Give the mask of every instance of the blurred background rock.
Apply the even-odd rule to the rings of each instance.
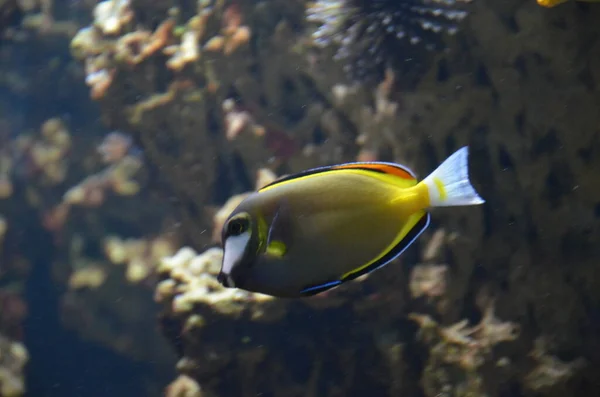
[[[312,35],[323,21],[318,6],[307,14],[305,1],[46,0],[0,1],[0,395],[21,395],[26,387],[31,395],[306,396],[597,396],[600,392],[597,369],[600,363],[599,188],[600,25],[598,5],[571,2],[546,10],[532,0],[474,1],[456,37],[444,37],[448,51],[426,51],[402,41],[386,52],[392,68],[374,68],[358,83],[344,61],[335,61],[336,45],[316,46]],[[434,211],[434,226],[410,252],[382,270],[323,295],[300,301],[277,301],[264,296],[221,288],[214,278],[219,266],[218,232],[225,216],[246,193],[278,176],[313,166],[356,160],[397,161],[424,175],[454,150],[469,143],[474,183],[488,203],[480,210]],[[348,0],[315,2],[333,7],[335,18],[347,18]],[[365,54],[357,53],[349,61],[360,63]]]

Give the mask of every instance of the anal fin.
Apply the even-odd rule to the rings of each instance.
[[[305,296],[310,296],[315,295],[330,289],[339,285],[343,282],[339,280],[335,280],[337,281],[332,281],[304,288],[300,293]]]

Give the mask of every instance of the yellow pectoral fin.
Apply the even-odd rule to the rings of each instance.
[[[547,7],[549,8],[554,7],[567,1],[569,0],[537,0],[537,2],[540,6]]]
[[[280,258],[284,256],[287,250],[286,246],[283,242],[279,241],[273,241],[267,246],[266,251],[266,253],[272,256]]]
[[[538,5],[549,8],[551,8],[567,2],[568,0],[537,0]],[[600,0],[578,0],[576,1],[594,3],[600,2]]]

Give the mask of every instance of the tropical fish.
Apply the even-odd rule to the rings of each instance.
[[[557,6],[570,0],[537,0],[538,5],[545,7],[550,8]],[[578,0],[576,1],[595,3],[600,2],[600,0]]]
[[[225,287],[233,287],[278,297],[298,297],[314,295],[382,267],[397,257],[418,238],[431,222],[427,209],[432,207],[475,205],[485,203],[470,183],[468,173],[468,147],[463,147],[448,158],[420,183],[410,169],[399,164],[379,162],[349,163],[312,169],[280,179],[251,194],[238,205],[225,222],[222,231],[224,254],[219,280]]]

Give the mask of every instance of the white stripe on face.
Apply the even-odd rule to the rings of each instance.
[[[244,254],[247,245],[250,239],[250,232],[248,231],[237,236],[229,236],[226,240],[224,246],[224,252],[223,263],[221,271],[223,274],[227,276],[228,282],[233,285],[233,281],[230,276],[233,269],[238,265]]]

